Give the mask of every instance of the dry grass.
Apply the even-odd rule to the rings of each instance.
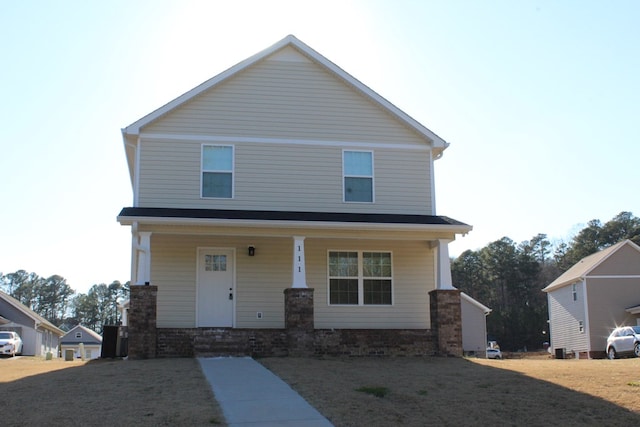
[[[144,426],[210,426],[223,423],[224,419],[211,390],[195,359],[163,359],[139,361],[101,360],[91,362],[54,360],[46,361],[40,358],[21,357],[12,359],[0,358],[0,422],[3,426],[68,425],[102,426],[106,425],[123,426],[129,425]]]
[[[478,424],[513,425],[631,425],[640,422],[640,359],[609,360],[556,360],[546,358],[499,360],[436,358],[345,358],[323,359],[279,358],[260,359],[261,363],[278,374],[337,426],[377,426],[474,425]],[[13,426],[50,425],[82,425],[191,426],[224,424],[223,416],[195,359],[164,359],[140,361],[118,361],[70,362],[23,357],[12,359],[0,359],[0,402],[1,424]]]
[[[640,359],[609,360],[555,360],[547,358],[508,360],[460,359],[446,358],[405,358],[269,359],[259,361],[286,381],[337,426],[385,426],[398,425],[415,426],[434,425],[451,426],[484,424],[507,425],[630,425],[640,423],[640,378]],[[387,389],[383,398],[359,390]]]

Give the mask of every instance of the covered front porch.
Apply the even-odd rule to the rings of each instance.
[[[341,214],[340,218],[321,217],[312,220],[272,219],[233,219],[149,217],[120,217],[122,224],[130,221],[133,231],[133,283],[130,314],[130,354],[134,345],[136,313],[148,313],[143,321],[157,329],[155,350],[158,355],[208,353],[227,347],[227,352],[259,354],[302,352],[306,354],[421,354],[461,354],[460,309],[459,292],[452,287],[447,244],[458,234],[468,231],[471,227],[441,217],[411,218],[396,215],[376,217],[381,222],[347,221],[356,217]],[[141,288],[140,294],[156,301],[135,306],[134,288]],[[440,340],[442,333],[450,336]],[[155,306],[152,315],[149,305]]]

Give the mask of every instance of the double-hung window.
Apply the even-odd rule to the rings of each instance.
[[[201,195],[205,198],[233,198],[234,146],[216,145],[203,145],[202,150],[202,174]]]
[[[334,305],[392,305],[392,265],[390,252],[339,251],[330,251],[328,255],[329,283],[329,304]]]
[[[344,197],[344,202],[367,202],[371,203],[374,201],[373,168],[373,153],[369,151],[347,151],[346,149],[343,153],[343,175]]]

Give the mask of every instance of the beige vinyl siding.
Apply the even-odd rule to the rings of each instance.
[[[157,313],[157,327],[195,327],[196,276],[197,260],[195,241],[194,237],[186,236],[179,238],[163,235],[151,235],[151,284],[158,286]]]
[[[434,254],[425,242],[417,242],[322,239],[317,237],[305,239],[307,285],[315,290],[315,328],[429,328],[429,291],[435,288],[433,265]],[[235,328],[284,328],[284,289],[291,287],[293,238],[179,235],[153,234],[151,239],[152,249],[151,283],[158,286],[158,304],[157,321],[158,327],[195,327],[197,259],[197,247],[236,248]],[[391,251],[393,258],[393,306],[328,306],[327,253],[328,249]],[[255,256],[249,257],[246,248],[253,244],[257,250]],[[258,311],[264,315],[262,319],[255,318]]]
[[[389,142],[425,142],[415,131],[383,109],[376,103],[323,68],[308,61],[291,61],[263,60],[242,71],[192,100],[170,112],[144,128],[143,132],[158,133],[267,137],[274,138],[342,140]]]
[[[202,208],[307,211],[431,214],[429,152],[417,150],[397,150],[386,148],[373,148],[374,158],[374,181],[375,203],[343,203],[342,153],[344,146],[235,142],[234,199],[204,199],[200,197],[201,166],[201,142],[145,139],[142,143],[142,153],[138,207]]]
[[[152,234],[152,283],[158,286],[157,323],[159,327],[195,327],[197,274],[197,248],[203,247],[236,249],[235,318],[235,328],[284,328],[284,289],[291,286],[291,274],[292,240],[285,238],[220,237],[187,235],[183,236],[156,234]],[[249,258],[247,248],[250,244],[256,246],[256,256]],[[264,313],[261,320],[255,319],[258,311]]]
[[[551,344],[553,348],[565,348],[567,352],[574,351],[588,351],[587,323],[585,307],[583,283],[577,283],[577,301],[573,300],[572,286],[568,285],[548,293],[548,300],[551,323]],[[584,333],[579,333],[579,321],[583,321],[585,329]]]
[[[592,351],[605,351],[606,338],[617,325],[636,325],[636,317],[625,311],[625,309],[640,302],[640,276],[633,278],[587,278],[587,294],[589,305],[589,320]]]
[[[264,60],[239,73],[158,119],[143,129],[140,140],[140,163],[137,207],[154,207],[287,210],[431,214],[431,162],[428,142],[414,130],[383,109],[377,104],[324,69],[311,62],[291,48],[284,54],[275,55],[274,59],[290,56],[301,61]],[[217,144],[231,144],[235,146],[234,198],[226,200],[200,198],[201,148],[204,143]],[[370,150],[374,152],[375,204],[343,203],[342,149]]]
[[[260,239],[252,239],[238,240],[238,268],[237,277],[236,328],[284,328],[284,289],[291,287],[292,279],[292,263],[293,239],[283,238],[264,238]],[[256,255],[249,258],[246,247],[250,244],[254,245],[256,249]],[[257,319],[257,312],[263,313],[263,319]]]
[[[371,241],[307,239],[305,243],[307,266],[307,285],[315,289],[314,296],[315,324],[316,329],[339,328],[365,329],[369,328],[380,329],[409,328],[418,329],[430,327],[429,312],[429,291],[435,289],[433,265],[433,254],[424,242]],[[329,250],[378,251],[392,251],[393,285],[392,295],[393,306],[346,306],[328,305],[328,287],[327,256]]]

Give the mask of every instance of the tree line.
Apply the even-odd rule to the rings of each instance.
[[[59,275],[55,275],[45,278],[35,273],[20,270],[12,273],[4,274],[0,273],[0,289],[20,302],[61,329],[66,330],[80,324],[101,334],[104,325],[117,325],[121,320],[117,304],[129,298],[129,281],[123,284],[116,280],[109,284],[94,284],[86,294],[78,293],[70,287],[65,278]]]
[[[497,341],[503,349],[514,351],[522,349],[538,349],[549,340],[547,298],[541,290],[576,263],[583,258],[626,239],[640,245],[640,219],[629,212],[622,212],[604,224],[595,218],[567,242],[552,242],[542,233],[535,235],[530,240],[517,243],[506,236],[478,250],[467,250],[451,262],[453,285],[490,308],[492,312],[487,318],[487,331],[489,339]]]

